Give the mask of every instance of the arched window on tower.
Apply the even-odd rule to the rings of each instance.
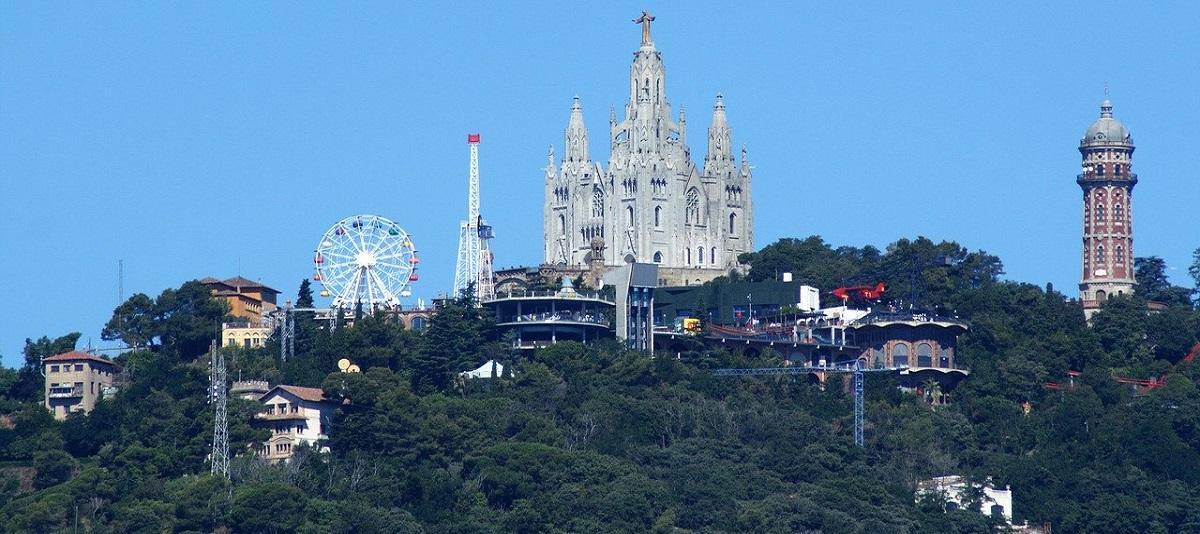
[[[1122,204],[1118,203],[1113,206],[1113,220],[1119,223],[1124,221],[1124,212]]]
[[[1095,255],[1097,264],[1102,264],[1106,262],[1106,257],[1105,250],[1103,245],[1098,245],[1096,249]]]
[[[691,249],[687,248],[686,250],[685,248],[686,258],[686,263],[687,265],[691,265],[692,261]]]
[[[736,230],[735,232],[737,213],[729,213],[729,224],[728,231],[731,236],[736,235]]]
[[[717,250],[716,246],[711,248],[710,261],[711,263],[716,264],[717,262]]]
[[[662,253],[660,252],[655,252],[653,256],[653,259],[654,263],[662,263]]]
[[[1125,254],[1124,249],[1122,245],[1118,245],[1115,249],[1114,260],[1116,264],[1124,264]]]
[[[703,248],[702,246],[697,248],[697,264],[703,264],[704,262],[704,246]]]
[[[558,217],[558,232],[560,236],[566,236],[565,227],[565,215],[561,214]]]
[[[700,197],[698,189],[694,187],[686,192],[685,215],[685,222],[688,224],[700,224]]]
[[[654,224],[656,228],[661,227],[661,216],[662,210],[661,206],[656,206],[654,210]]]
[[[1097,222],[1104,222],[1106,219],[1106,212],[1104,204],[1099,204],[1096,206],[1095,213]]]
[[[633,227],[635,218],[634,213],[634,208],[631,206],[627,206],[627,224],[629,227]]]
[[[592,217],[603,217],[604,213],[604,192],[598,185],[593,188]]]

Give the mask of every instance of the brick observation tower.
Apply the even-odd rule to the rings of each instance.
[[[1083,238],[1082,277],[1080,284],[1080,297],[1089,320],[1108,297],[1133,292],[1135,282],[1133,269],[1132,191],[1138,180],[1132,169],[1132,155],[1135,149],[1129,130],[1113,116],[1111,102],[1105,99],[1101,105],[1100,117],[1089,127],[1080,143],[1079,150],[1082,156],[1082,170],[1076,179],[1083,191]]]

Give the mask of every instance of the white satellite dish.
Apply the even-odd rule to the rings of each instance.
[[[352,365],[349,359],[343,358],[337,362],[338,369],[344,372]]]

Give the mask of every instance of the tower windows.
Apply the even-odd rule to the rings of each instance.
[[[704,246],[703,248],[702,246],[697,248],[697,264],[703,264],[704,262]]]
[[[627,213],[627,225],[633,228],[635,219],[634,209],[632,206],[628,206],[626,211]]]
[[[1095,216],[1096,222],[1104,222],[1106,219],[1106,212],[1104,204],[1097,204],[1095,211]]]
[[[592,213],[592,217],[603,217],[604,213],[604,194],[602,189],[598,185],[593,188]]]
[[[692,264],[692,257],[691,250],[692,249],[689,248],[685,249],[686,262],[687,266]]]
[[[1106,257],[1105,250],[1103,245],[1098,245],[1096,249],[1095,256],[1097,264],[1102,264],[1106,262]]]
[[[662,206],[656,206],[654,210],[654,225],[656,228],[661,227],[661,220]]]
[[[1122,245],[1118,245],[1115,249],[1115,255],[1114,259],[1115,263],[1120,264],[1124,264],[1124,249]]]
[[[1118,203],[1113,206],[1113,218],[1115,222],[1124,222],[1124,216],[1123,209],[1122,205]]]
[[[698,190],[694,187],[686,192],[685,217],[685,222],[688,224],[700,224],[700,196]]]
[[[729,213],[729,226],[728,231],[730,236],[736,235],[735,226],[736,228],[736,221],[737,213]]]
[[[566,236],[565,227],[565,215],[559,213],[558,220],[558,232],[560,236]]]
[[[711,249],[710,260],[711,263],[716,264],[717,262],[717,251],[716,247],[712,247]]]
[[[663,257],[661,252],[659,251],[654,253],[653,258],[654,263],[662,263],[662,259]]]

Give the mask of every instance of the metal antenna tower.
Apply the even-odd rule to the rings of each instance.
[[[281,357],[281,361],[286,361],[290,358],[293,358],[295,353],[295,319],[293,313],[293,307],[291,302],[287,301],[279,314],[279,320]]]
[[[215,340],[210,344],[210,380],[209,403],[214,404],[214,425],[211,458],[211,470],[212,474],[229,478],[229,455],[227,405],[227,379],[224,355]]]
[[[478,147],[480,140],[480,134],[468,134],[468,141],[470,157],[468,199],[468,212],[466,220],[460,223],[460,237],[453,290],[456,297],[474,283],[476,303],[492,296],[494,292],[494,279],[491,256],[487,242],[492,236],[492,228],[483,221],[480,214]]]
[[[865,368],[861,360],[856,360],[851,364],[845,361],[841,365],[837,364],[818,366],[796,366],[773,368],[737,368],[717,369],[712,372],[716,376],[790,375],[796,375],[814,373],[835,373],[840,374],[853,373],[854,415],[854,442],[860,447],[864,446],[863,428],[864,424],[864,392],[863,383],[864,373],[871,372],[890,372],[901,371],[907,367]]]

